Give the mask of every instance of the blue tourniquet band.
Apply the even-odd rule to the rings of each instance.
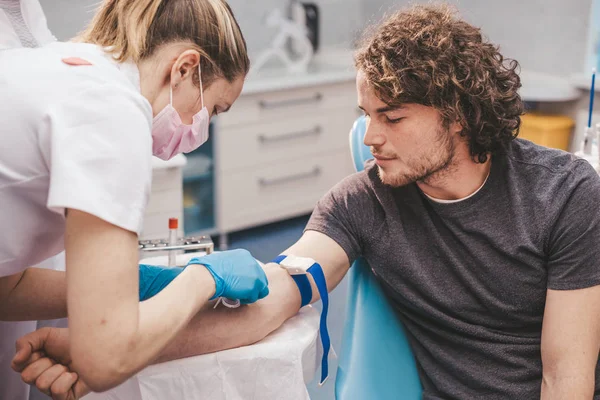
[[[325,277],[322,268],[318,263],[315,263],[306,271],[312,275],[319,292],[322,303],[322,309],[320,321],[320,334],[323,347],[323,357],[321,363],[321,375],[320,386],[324,383],[328,376],[328,357],[330,349],[330,339],[327,326],[327,318],[329,301],[327,287]]]
[[[319,331],[323,348],[323,357],[321,361],[321,373],[320,386],[324,383],[328,376],[328,356],[331,345],[327,325],[327,318],[329,302],[328,293],[325,276],[321,266],[316,262],[306,271],[312,275],[318,290],[323,305],[321,314]],[[298,287],[300,291],[302,299],[302,306],[309,304],[312,298],[312,289],[308,277],[304,273],[299,275],[291,275]],[[280,264],[287,256],[281,254],[271,262]]]
[[[312,288],[309,280],[306,275],[291,275],[295,282],[300,292],[301,296],[301,308],[311,303],[312,297]],[[286,258],[285,254],[280,256],[276,257],[272,262],[279,264],[282,260]]]

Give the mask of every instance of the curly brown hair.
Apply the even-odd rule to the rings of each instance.
[[[414,103],[432,107],[439,111],[445,126],[457,120],[462,126],[461,136],[468,138],[470,154],[475,162],[485,163],[489,154],[498,153],[517,136],[524,107],[518,91],[521,86],[517,61],[504,58],[497,47],[483,38],[479,29],[458,18],[456,10],[445,4],[417,6],[397,12],[386,18],[384,22],[367,32],[355,57],[356,68],[364,73],[367,80],[381,100],[391,106],[398,106],[404,103]]]

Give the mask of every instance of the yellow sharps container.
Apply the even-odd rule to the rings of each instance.
[[[534,113],[527,113],[521,117],[521,126],[519,134],[520,138],[526,139],[543,146],[560,149],[568,151],[570,139],[575,123],[573,119],[565,116]]]

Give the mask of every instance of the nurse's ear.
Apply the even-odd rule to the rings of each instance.
[[[198,51],[192,50],[187,50],[179,55],[172,67],[171,72],[171,83],[172,87],[176,87],[182,82],[188,79],[192,79],[195,73],[198,69],[198,65],[200,61],[200,55]],[[193,80],[189,81],[193,83]]]

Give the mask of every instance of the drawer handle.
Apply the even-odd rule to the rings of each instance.
[[[312,170],[308,172],[295,174],[271,179],[259,178],[258,182],[260,186],[264,187],[271,186],[288,182],[295,181],[307,178],[314,177],[321,175],[321,169],[319,166],[315,166]]]
[[[309,136],[313,136],[313,135],[317,136],[321,134],[322,130],[321,126],[316,126],[315,128],[308,130],[286,133],[287,134],[269,136],[265,135],[258,135],[258,141],[264,144],[272,142],[276,142]]]
[[[306,104],[317,103],[321,101],[323,97],[322,93],[317,93],[311,97],[283,100],[284,101],[271,102],[263,100],[259,101],[260,108],[265,109],[274,109],[293,106]]]

